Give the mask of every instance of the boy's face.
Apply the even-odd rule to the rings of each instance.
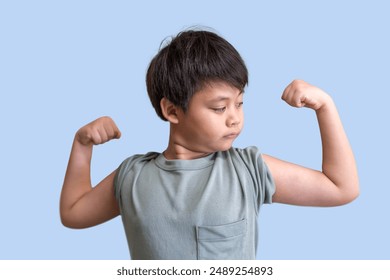
[[[181,111],[178,115],[179,122],[176,126],[175,133],[177,137],[174,137],[181,142],[180,145],[190,151],[198,153],[208,153],[227,150],[232,146],[233,141],[237,138],[243,127],[244,117],[242,106],[243,102],[243,92],[236,88],[226,83],[218,82],[207,86],[192,97],[189,103],[188,109],[185,113]]]

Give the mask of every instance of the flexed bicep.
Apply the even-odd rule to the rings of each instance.
[[[322,172],[284,161],[268,155],[262,155],[274,179],[276,189],[272,201],[274,202],[294,205],[307,206],[335,206],[344,204],[342,194],[339,188],[326,176]]]
[[[98,185],[87,192],[72,205],[63,204],[61,214],[62,221],[65,226],[73,228],[85,228],[97,225],[109,220],[119,215],[119,206],[114,193],[114,180],[116,171],[114,171],[101,181]]]

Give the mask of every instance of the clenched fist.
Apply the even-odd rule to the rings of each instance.
[[[291,106],[300,108],[301,107],[306,107],[317,111],[325,105],[330,99],[329,95],[322,90],[304,81],[300,80],[295,80],[287,86],[282,95],[282,99]]]
[[[83,145],[97,145],[102,144],[109,141],[113,139],[118,139],[121,137],[121,133],[113,120],[109,117],[101,117],[86,125],[79,129],[76,134],[76,140]]]

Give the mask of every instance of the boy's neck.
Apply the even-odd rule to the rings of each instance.
[[[189,160],[196,159],[204,157],[208,155],[210,155],[210,153],[204,152],[193,151],[186,148],[180,145],[173,143],[170,142],[167,148],[163,153],[164,157],[169,160]]]

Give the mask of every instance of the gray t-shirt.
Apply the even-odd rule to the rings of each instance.
[[[255,259],[258,234],[257,218],[262,203],[271,203],[275,187],[271,175],[256,146],[243,149],[232,148],[227,151],[217,152],[202,158],[193,160],[167,160],[162,154],[153,152],[143,155],[135,155],[125,160],[118,169],[115,180],[115,195],[118,200],[123,223],[132,259]]]

